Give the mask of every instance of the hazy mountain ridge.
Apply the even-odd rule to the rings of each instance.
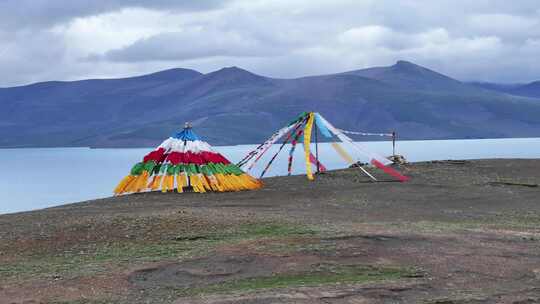
[[[471,84],[475,86],[495,91],[512,95],[519,96],[534,98],[540,98],[540,81],[534,81],[534,82],[523,84],[503,84],[484,82],[472,82]]]
[[[336,74],[287,79],[277,79],[261,76],[236,67],[226,68],[206,74],[186,69],[172,69],[141,76],[119,79],[101,79],[66,82],[47,82],[18,87],[0,89],[0,103],[3,109],[0,114],[0,147],[35,146],[91,146],[106,147],[154,145],[180,128],[185,121],[193,121],[199,133],[214,144],[258,143],[303,111],[318,111],[341,128],[368,131],[398,131],[401,138],[418,139],[508,137],[540,136],[540,99],[513,96],[476,84],[467,84],[409,62],[400,61],[391,67],[379,67]]]

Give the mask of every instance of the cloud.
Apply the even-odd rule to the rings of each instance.
[[[187,1],[160,0],[150,1],[135,0],[129,1],[5,0],[0,2],[0,87],[46,80],[68,80],[95,77],[121,77],[175,67],[185,67],[207,72],[226,66],[237,65],[261,74],[276,77],[291,77],[338,72],[379,65],[389,65],[400,59],[409,60],[463,80],[507,81],[529,81],[540,79],[540,63],[537,59],[540,48],[540,6],[537,0],[506,1],[500,0],[446,0],[432,1],[410,0],[405,1],[375,0],[235,0]]]
[[[204,30],[199,28],[195,28],[188,31],[162,33],[146,38],[141,39],[126,47],[109,51],[102,56],[98,56],[97,59],[102,58],[107,60],[125,62],[158,61],[165,61],[186,60],[213,57],[264,57],[273,56],[280,53],[284,53],[287,50],[276,45],[269,44],[257,37],[247,36],[237,32],[232,31],[226,32]]]
[[[339,35],[338,38],[339,42],[343,44],[350,44],[358,46],[371,47],[375,47],[390,44],[395,35],[393,31],[386,27],[378,25],[372,25],[368,26],[353,28],[347,30]]]
[[[532,17],[517,16],[499,13],[497,14],[478,14],[470,16],[467,21],[469,26],[474,32],[478,33],[496,35],[509,40],[521,39],[525,39],[531,36],[539,37],[540,33],[536,30],[540,27],[540,15]]]
[[[4,29],[18,29],[32,27],[41,27],[54,25],[69,21],[76,18],[92,16],[119,10],[126,8],[141,8],[157,10],[180,11],[200,11],[219,8],[228,1],[222,0],[207,0],[187,1],[165,0],[154,0],[150,1],[140,0],[132,0],[128,1],[120,0],[93,0],[89,1],[83,0],[79,1],[65,0],[4,0],[0,2],[0,27]]]

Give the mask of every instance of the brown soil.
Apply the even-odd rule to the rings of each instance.
[[[79,203],[37,211],[0,216],[0,303],[296,303],[540,303],[540,186],[540,160],[478,160],[480,161],[419,163],[402,166],[401,170],[413,178],[411,182],[399,183],[387,180],[372,184],[356,169],[341,170],[319,175],[314,182],[308,182],[304,176],[281,177],[265,179],[265,187],[259,191],[214,194],[145,193]]]

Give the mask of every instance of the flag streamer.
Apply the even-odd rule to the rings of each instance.
[[[292,137],[291,148],[289,151],[287,173],[291,176],[294,152],[298,142],[303,134],[303,142],[305,158],[306,172],[308,180],[314,180],[312,169],[313,164],[323,171],[327,170],[317,157],[312,154],[310,145],[314,123],[323,136],[330,138],[335,135],[342,143],[346,143],[362,156],[367,158],[370,164],[377,168],[401,181],[406,181],[410,179],[403,175],[396,170],[388,166],[392,162],[376,153],[370,151],[361,144],[353,141],[347,134],[374,136],[386,136],[395,138],[393,133],[374,133],[349,131],[336,128],[318,113],[312,112],[305,112],[300,115],[287,126],[274,133],[269,139],[252,151],[237,164],[242,167],[247,167],[249,171],[270,147],[286,134],[288,134],[283,143],[267,164],[261,174],[261,178],[265,174],[285,145]],[[356,163],[352,156],[337,142],[330,143],[339,156],[351,165]],[[364,168],[360,166],[359,169],[373,180],[378,180]]]
[[[351,165],[355,162],[354,161],[350,155],[336,142],[332,142],[331,144],[332,146],[341,157],[350,165]]]
[[[294,124],[288,126],[281,129],[277,132],[275,133],[258,149],[257,150],[248,161],[244,162],[240,167],[247,167],[248,171],[252,169],[255,164],[266,152],[271,146],[291,130],[295,125]]]
[[[308,119],[304,130],[304,149],[305,153],[306,171],[307,178],[310,180],[314,179],[311,168],[310,157],[310,151],[311,135],[314,118],[314,117],[313,113],[309,113]]]
[[[310,163],[314,165],[317,168],[319,168],[320,172],[325,172],[327,170],[325,166],[319,161],[317,160],[316,156],[313,155],[313,153],[310,153]]]
[[[299,122],[295,125],[294,129],[288,134],[288,135],[281,145],[276,153],[275,153],[262,172],[260,176],[260,178],[262,178],[269,168],[288,141],[290,140],[292,136],[300,127],[303,123]]]
[[[292,173],[292,168],[294,153],[296,146],[300,137],[303,133],[303,129],[299,129],[293,140],[291,144],[291,148],[289,152],[288,165],[288,175],[290,176]]]

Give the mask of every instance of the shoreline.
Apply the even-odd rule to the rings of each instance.
[[[154,149],[159,142],[155,145],[141,146],[116,146],[112,147],[108,146],[6,146],[0,146],[0,150],[30,149],[105,149],[103,150],[112,149]],[[478,138],[440,138],[436,139],[430,138],[420,139],[404,138],[398,138],[396,142],[420,142],[425,141],[429,142],[438,141],[467,141],[490,140],[523,140],[540,139],[540,137],[480,137]],[[256,146],[261,143],[238,143],[240,144],[212,145],[214,147],[227,147],[250,146]],[[375,143],[382,142],[391,142],[391,139],[381,139],[379,140],[372,140],[354,141],[357,142],[364,142],[368,143],[371,142]],[[333,141],[322,138],[319,143],[330,143]]]
[[[116,197],[112,195],[112,190],[111,192],[111,196],[98,197],[79,201],[62,203],[58,205],[54,205],[52,206],[27,210],[18,211],[6,213],[0,213],[0,217],[4,215],[10,215],[22,213],[32,212],[36,212],[47,209],[61,207],[69,205],[73,205],[81,203],[85,203],[107,199],[112,199]],[[487,158],[485,159],[446,159],[426,161],[413,162],[407,163],[411,165],[438,162],[464,161],[484,161],[507,160],[540,160],[540,158]],[[263,181],[267,179],[274,178],[287,177],[287,175],[275,175],[277,176],[265,177],[264,176]],[[348,168],[339,169],[329,170],[329,173],[336,171],[346,170]],[[305,176],[305,173],[299,173],[298,174],[294,174],[291,176]],[[139,193],[140,194],[149,193],[149,191]],[[182,194],[175,193],[175,194],[182,195]],[[153,192],[159,192],[158,190]]]

